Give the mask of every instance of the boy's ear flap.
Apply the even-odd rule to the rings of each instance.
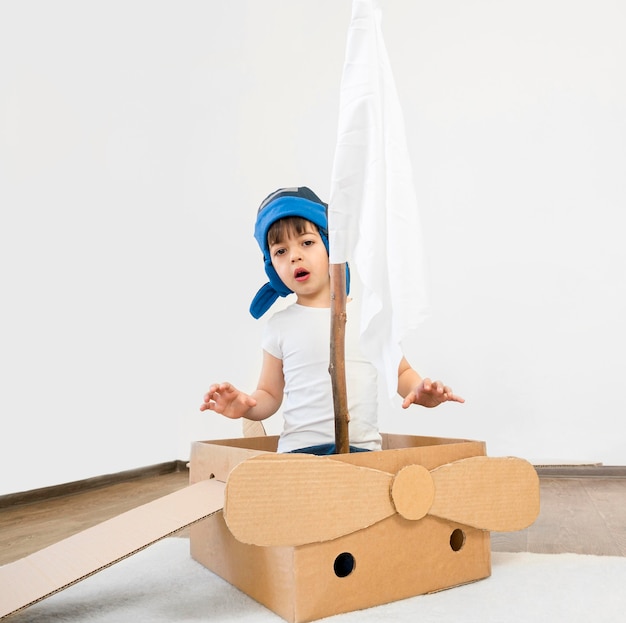
[[[256,294],[250,306],[249,310],[251,314],[255,319],[259,319],[272,305],[279,297],[285,297],[293,292],[282,282],[270,261],[265,260],[265,271],[270,281],[263,286]]]
[[[251,314],[255,319],[259,319],[272,305],[276,301],[279,296],[275,289],[271,285],[270,283],[266,283],[256,294],[250,306],[249,310]]]

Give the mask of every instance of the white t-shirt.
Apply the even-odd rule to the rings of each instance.
[[[283,408],[284,427],[279,440],[278,452],[286,452],[315,445],[335,442],[334,414],[332,385],[329,371],[330,355],[330,309],[303,306],[296,303],[272,315],[265,328],[262,342],[263,350],[282,361],[285,382]],[[358,322],[348,322],[346,326],[345,355],[348,408],[350,417],[349,428],[350,445],[371,450],[381,449],[381,439],[377,422],[377,375],[375,367],[365,358],[359,346]]]

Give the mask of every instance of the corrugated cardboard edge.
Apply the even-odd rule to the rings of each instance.
[[[214,479],[202,481],[126,512],[14,562],[0,567],[0,618],[2,619],[52,595],[142,550],[160,540],[221,510],[224,498],[224,483]]]

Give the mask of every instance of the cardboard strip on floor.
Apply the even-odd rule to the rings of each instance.
[[[0,619],[39,601],[72,585],[172,534],[223,509],[225,483],[212,479],[202,481],[131,510],[74,535],[12,563],[0,567]]]

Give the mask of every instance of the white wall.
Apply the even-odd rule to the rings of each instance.
[[[265,279],[252,231],[257,204],[278,186],[307,184],[327,199],[335,136],[339,86],[350,7],[349,0],[42,2],[0,3],[0,350],[1,380],[0,495],[187,457],[190,441],[240,435],[240,424],[197,411],[208,383],[226,379],[252,389],[260,362],[260,324],[247,314],[248,302]],[[406,347],[407,356],[422,373],[443,378],[468,400],[465,405],[445,405],[436,410],[386,411],[380,416],[383,430],[486,439],[490,455],[513,454],[537,461],[589,460],[626,465],[619,424],[626,413],[623,316],[626,301],[621,216],[626,203],[624,3],[614,1],[528,0],[524,2],[382,0],[384,31],[404,110],[426,240],[432,291],[433,314]],[[279,431],[278,417],[268,428]]]

